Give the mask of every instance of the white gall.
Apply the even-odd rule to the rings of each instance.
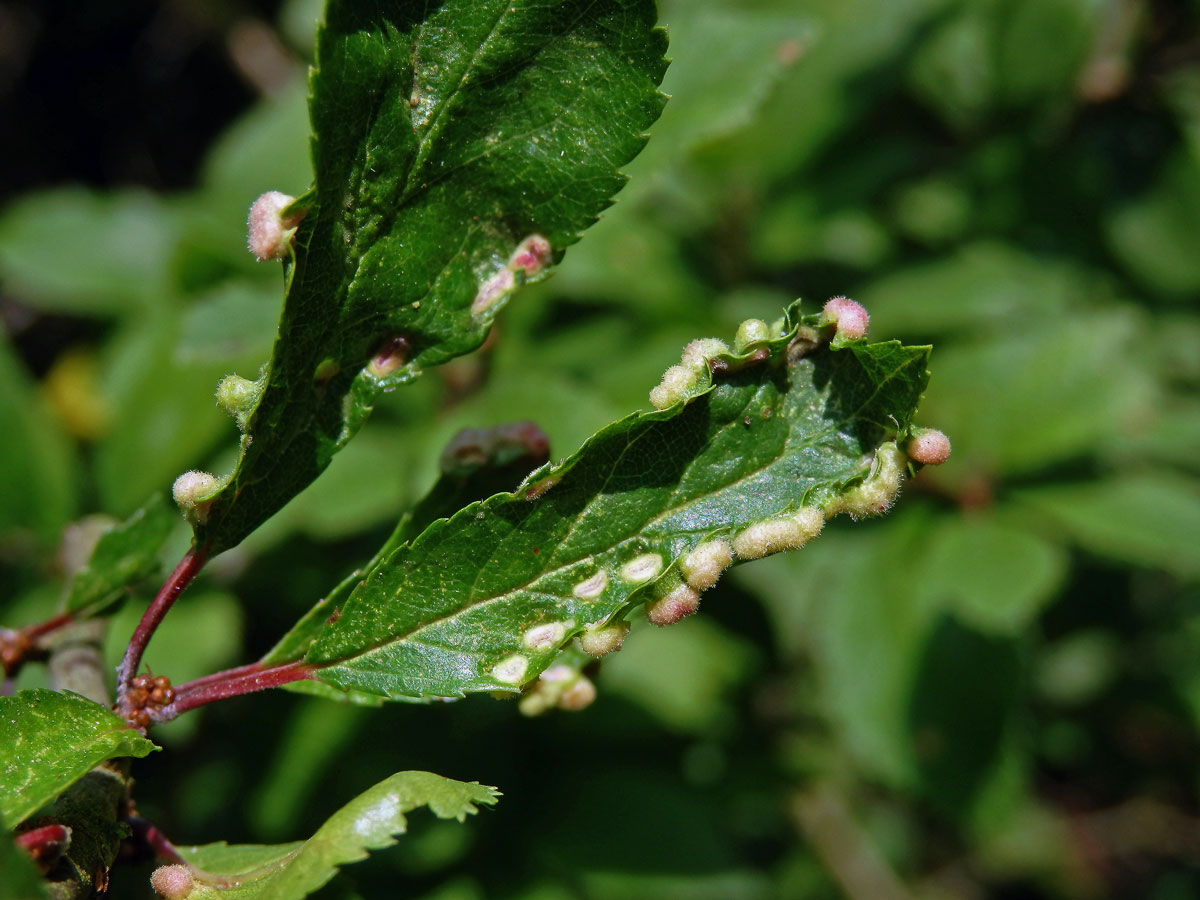
[[[523,638],[523,642],[526,648],[535,651],[544,651],[554,647],[562,642],[566,633],[566,627],[565,623],[556,622],[533,627],[526,631]]]
[[[732,548],[727,541],[719,540],[701,543],[685,556],[680,564],[680,571],[688,585],[697,591],[704,591],[716,584],[721,574],[731,565],[733,558]]]
[[[697,378],[697,370],[681,365],[676,365],[670,367],[665,371],[660,384],[650,391],[649,398],[651,405],[658,409],[666,409],[685,397],[690,388],[696,384]]]
[[[739,559],[748,560],[761,558],[779,552],[801,548],[819,533],[824,523],[824,517],[820,510],[813,507],[805,507],[791,517],[760,522],[752,525],[735,537],[732,547]]]
[[[598,626],[590,628],[579,636],[580,648],[591,657],[599,658],[619,649],[623,642],[629,630],[629,623],[621,621],[605,626]]]
[[[592,599],[603,593],[608,583],[608,577],[605,571],[601,570],[574,586],[572,592],[574,596],[580,599]]]
[[[660,572],[663,564],[662,558],[659,554],[649,553],[638,556],[626,563],[621,570],[621,578],[629,583],[638,584],[648,581]]]
[[[514,654],[497,663],[492,669],[492,673],[496,680],[506,684],[518,684],[524,677],[528,668],[528,659],[520,654]]]
[[[497,304],[509,293],[515,288],[516,282],[513,270],[506,268],[500,270],[488,278],[480,287],[472,304],[471,310],[473,314],[478,315],[484,314]]]
[[[210,473],[196,470],[191,470],[180,475],[173,484],[172,495],[175,502],[185,512],[196,510],[203,505],[202,499],[219,487],[219,480]]]
[[[755,344],[768,340],[770,336],[770,326],[762,320],[752,318],[744,321],[740,324],[735,335],[734,344],[735,351],[741,353]]]
[[[722,340],[715,338],[704,338],[692,341],[684,348],[681,358],[681,362],[684,367],[704,372],[708,367],[708,359],[729,352],[729,346]]]
[[[531,234],[520,243],[510,258],[508,267],[514,271],[523,270],[527,279],[541,272],[551,260],[552,252],[552,247],[548,239],[539,234]]]
[[[596,686],[588,677],[581,674],[570,686],[565,689],[558,700],[558,706],[562,709],[569,711],[578,711],[586,708],[592,704],[596,698],[597,694]]]
[[[847,513],[854,519],[880,515],[888,510],[897,497],[907,469],[907,456],[899,450],[893,441],[880,446],[876,452],[871,472],[866,479],[829,505],[826,510],[827,514]]]

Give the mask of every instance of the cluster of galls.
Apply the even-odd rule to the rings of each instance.
[[[552,666],[540,675],[538,679],[519,701],[519,710],[523,715],[534,717],[554,708],[570,711],[578,711],[590,706],[595,699],[597,691],[594,682],[579,670],[569,665],[562,664]]]
[[[127,715],[128,720],[137,727],[145,729],[151,724],[153,712],[160,710],[174,701],[175,692],[168,677],[164,676],[153,677],[149,675],[138,675],[133,679],[126,697],[127,704],[130,711]]]
[[[664,409],[691,398],[707,384],[708,374],[723,374],[728,372],[728,365],[717,357],[731,352],[730,346],[718,338],[706,338],[691,342],[683,351],[680,364],[668,367],[658,385],[649,393],[650,404],[656,409]],[[845,297],[834,297],[825,304],[818,323],[825,339],[839,346],[846,342],[863,339],[867,333],[870,318],[863,306]],[[749,363],[761,362],[769,357],[767,342],[783,337],[786,323],[782,318],[771,324],[752,318],[741,322],[735,335],[732,352],[739,355],[750,353]],[[818,337],[817,332],[813,332],[813,341]]]
[[[472,314],[479,316],[487,313],[521,284],[539,275],[552,262],[553,248],[549,240],[540,234],[534,233],[523,239],[514,250],[504,268],[490,274],[480,285],[471,307]]]
[[[652,584],[644,609],[647,620],[656,627],[675,624],[698,611],[702,593],[715,585],[726,570],[736,562],[753,560],[802,547],[821,533],[827,519],[842,513],[856,519],[884,514],[893,503],[913,465],[940,465],[948,460],[952,449],[947,435],[935,429],[914,428],[900,442],[885,442],[861,462],[867,470],[860,481],[818,506],[804,506],[787,515],[753,522],[728,537],[705,540],[683,555],[677,566]],[[729,371],[727,363],[718,357],[730,353],[730,346],[717,338],[693,340],[683,351],[680,364],[668,367],[661,382],[650,393],[650,402],[659,411],[689,399],[705,386],[708,375]],[[559,664],[545,671],[521,700],[521,712],[534,716],[551,708],[582,709],[595,699],[595,685],[575,667]],[[791,343],[807,342],[806,351],[823,339],[837,345],[866,338],[869,314],[859,303],[837,296],[825,304],[816,329],[809,328]],[[748,319],[738,328],[731,351],[737,355],[751,354],[749,363],[764,360],[769,353],[766,342],[784,337],[785,319],[770,325],[759,319]],[[628,621],[594,622],[578,635],[578,648],[596,660],[619,650],[630,628]],[[640,554],[624,563],[615,575],[628,586],[648,583],[664,570],[664,556],[652,552]],[[534,626],[525,635],[527,648],[540,651],[558,645],[574,622]],[[582,601],[597,598],[605,591],[611,578],[602,567],[572,587],[573,596]],[[519,685],[527,671],[528,659],[519,653],[500,661],[492,671],[499,681]]]

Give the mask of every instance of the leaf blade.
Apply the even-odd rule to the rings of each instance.
[[[308,208],[286,270],[287,300],[269,373],[231,479],[211,495],[196,538],[216,552],[234,545],[317,476],[364,422],[377,396],[482,343],[492,320],[514,289],[545,274],[541,265],[520,266],[512,258],[527,236],[543,235],[557,256],[602,212],[625,179],[617,170],[638,152],[665,99],[656,89],[664,71],[665,36],[654,24],[654,6],[647,0],[568,1],[556,4],[449,1],[432,10],[412,4],[332,1],[319,37],[310,104],[314,133],[315,188],[296,206]],[[394,340],[405,349],[389,372],[368,365],[374,354]]]
[[[653,581],[674,578],[677,561],[703,540],[728,540],[757,522],[795,514],[804,505],[830,506],[867,475],[871,455],[888,434],[907,430],[925,385],[928,348],[905,348],[897,343],[827,348],[804,355],[792,338],[815,333],[816,316],[802,322],[793,307],[791,329],[770,343],[771,360],[763,361],[760,350],[722,360],[729,373],[698,391],[686,405],[629,416],[600,431],[569,459],[534,473],[517,493],[497,495],[432,524],[418,538],[371,567],[337,613],[325,620],[305,658],[317,679],[336,688],[394,697],[458,696],[467,691],[511,690],[535,677],[564,645],[590,623],[610,621],[646,598]],[[533,651],[528,645],[533,629],[548,629],[555,639]],[[650,576],[631,575],[627,568],[642,557],[652,564]],[[516,657],[521,672],[498,677],[496,667]],[[604,584],[595,593],[584,586],[594,577]]]
[[[407,826],[405,813],[425,805],[439,818],[463,820],[477,811],[480,805],[492,805],[499,795],[495,789],[474,783],[458,782],[426,772],[401,772],[370,788],[333,814],[307,841],[275,845],[237,845],[217,844],[175,848],[187,863],[199,870],[191,898],[199,899],[220,897],[229,900],[299,900],[328,882],[342,865],[366,858],[368,850],[385,848],[395,843],[395,835],[405,833]]]
[[[0,697],[0,720],[6,725],[0,733],[0,822],[11,828],[52,800],[91,769],[109,759],[125,756],[142,757],[159,748],[110,710],[76,694],[35,689],[19,692],[11,697]]]
[[[77,617],[95,615],[117,599],[128,585],[154,575],[159,569],[158,554],[179,519],[161,495],[155,497],[124,521],[115,524],[101,535],[87,563],[72,579],[66,608]]]

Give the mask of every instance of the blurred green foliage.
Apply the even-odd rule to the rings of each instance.
[[[1200,4],[1159,0],[663,0],[674,60],[663,87],[674,96],[619,200],[546,283],[523,293],[501,318],[495,345],[393,395],[312,488],[212,568],[158,635],[174,674],[253,659],[380,542],[399,513],[433,482],[439,449],[458,428],[533,418],[561,457],[603,424],[636,407],[689,338],[730,332],[747,315],[769,318],[796,295],[813,305],[846,293],[872,311],[872,337],[934,343],[933,380],[920,417],[955,441],[951,463],[923,472],[888,519],[828,531],[803,551],[743,567],[705,597],[704,614],[663,633],[637,633],[596,675],[601,697],[586,713],[522,720],[514,706],[479,697],[434,708],[357,709],[284,693],[242,698],[191,714],[137,770],[139,809],[179,842],[291,840],[308,834],[353,794],[406,767],[500,786],[504,800],[463,827],[425,820],[396,848],[348,869],[318,896],[442,900],[622,900],[626,898],[1200,898],[1200,316],[1200,67],[1195,52]],[[277,268],[255,265],[242,246],[245,207],[266,188],[301,193],[310,181],[303,85],[297,82],[249,112],[213,146],[194,190],[168,195],[68,187],[21,197],[0,214],[0,275],[4,297],[32,317],[79,322],[38,382],[22,365],[23,335],[14,327],[0,353],[8,388],[0,399],[0,529],[4,625],[43,619],[57,598],[43,586],[64,524],[92,511],[125,517],[185,468],[230,469],[237,431],[210,399],[221,375],[255,371],[269,353],[281,294]],[[299,0],[281,12],[280,38],[302,59],[315,4]],[[110,639],[121,646],[144,599],[132,600]]]

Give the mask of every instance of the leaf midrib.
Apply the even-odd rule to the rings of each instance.
[[[520,593],[537,593],[563,602],[568,598],[557,592],[541,590],[535,586],[547,579],[554,578],[592,558],[595,554],[588,554],[542,571],[524,583],[510,587],[502,593],[476,599],[436,617],[424,620],[411,629],[367,646],[352,653],[322,663],[320,668],[329,668],[366,656],[397,643],[413,640],[421,642],[420,633],[467,612],[482,609],[494,602],[506,599]],[[836,431],[844,424],[857,418],[884,385],[899,375],[905,366],[897,367],[882,380],[878,388],[850,415],[833,422],[825,429],[812,435],[799,445],[785,442],[780,452],[757,468],[719,486],[689,499],[685,504],[668,505],[656,515],[640,524],[635,532],[625,535],[610,545],[605,552],[611,552],[632,541],[654,524],[676,514],[686,505],[729,489],[769,469],[797,448],[807,446]],[[605,495],[603,487],[575,517],[560,545],[564,545],[592,505]],[[736,428],[741,416],[759,395],[756,390],[741,408],[739,415],[733,416],[716,434]],[[621,459],[648,431],[628,443],[610,469],[606,486]],[[480,574],[489,568],[485,563],[476,571]],[[678,492],[671,494],[668,503],[678,498]],[[644,586],[640,585],[631,589],[631,594]],[[716,388],[715,383],[706,394]],[[487,561],[495,558],[495,551]],[[552,470],[547,476],[555,474]]]

